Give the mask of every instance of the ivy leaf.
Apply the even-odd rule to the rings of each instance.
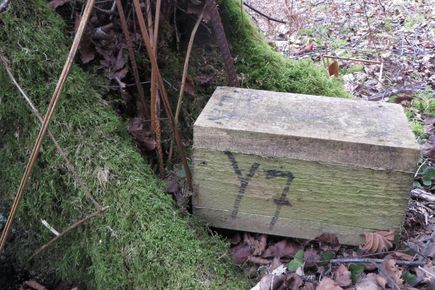
[[[351,274],[352,282],[355,283],[357,282],[361,275],[364,271],[364,265],[362,264],[350,264],[348,268],[351,272]]]
[[[402,278],[407,284],[411,285],[411,286],[416,284],[417,280],[417,277],[409,272],[410,271],[407,271],[402,274]]]
[[[295,255],[293,259],[289,262],[288,267],[288,269],[291,273],[292,272],[296,271],[299,268],[303,268],[304,266],[304,254],[303,250],[299,250]]]
[[[428,167],[422,172],[423,176],[422,181],[423,179],[423,184],[427,186],[431,186],[432,182],[432,178],[435,177],[435,168],[429,167]]]
[[[334,258],[334,253],[330,251],[324,251],[326,252],[322,252],[320,256],[321,256],[320,263],[318,263],[322,266],[326,265],[328,264],[330,260]]]

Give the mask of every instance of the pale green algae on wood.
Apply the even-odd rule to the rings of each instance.
[[[379,103],[363,101],[225,87],[218,87],[194,125],[194,152],[193,156],[195,193],[193,200],[194,212],[215,226],[219,227],[311,239],[325,232],[336,233],[342,243],[359,244],[362,233],[373,230],[400,229],[408,201],[408,193],[419,156],[419,147],[415,140],[401,106],[394,104]]]

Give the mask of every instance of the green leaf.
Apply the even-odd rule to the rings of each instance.
[[[303,269],[304,263],[304,254],[303,250],[299,250],[295,255],[293,259],[289,262],[288,266],[288,270],[291,272],[293,272],[302,267]]]
[[[362,264],[350,264],[348,268],[351,273],[352,282],[355,283],[357,282],[361,275],[364,271],[364,265]]]
[[[423,176],[422,181],[423,179],[423,184],[427,186],[431,186],[432,182],[431,178],[435,177],[435,168],[431,167],[427,167],[423,172]]]
[[[415,188],[422,188],[422,186],[420,182],[418,181],[414,181],[412,187]]]
[[[409,272],[410,271],[407,271],[402,274],[402,278],[407,284],[411,285],[411,286],[416,284],[417,280],[417,277]]]
[[[324,251],[326,252],[322,252],[320,256],[321,256],[321,259],[319,264],[322,265],[327,265],[331,259],[333,259],[335,254],[333,252],[329,251]]]

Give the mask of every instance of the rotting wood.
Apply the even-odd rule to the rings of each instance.
[[[193,199],[193,211],[203,217],[214,226],[249,231],[311,239],[325,232],[335,233],[343,244],[359,244],[361,240],[360,234],[373,230],[400,229],[409,197],[409,190],[419,157],[419,149],[402,109],[399,105],[378,103],[224,87],[220,87],[215,92],[194,125],[194,149],[193,156],[195,193]]]
[[[0,251],[2,251],[6,242],[14,219],[20,202],[23,196],[24,192],[40,150],[44,137],[47,132],[49,123],[59,100],[77,51],[86,25],[90,17],[92,9],[95,3],[95,0],[89,0],[86,5],[82,16],[68,56],[54,91],[41,127],[37,137],[30,157],[22,178],[15,198],[13,203],[7,220],[2,232],[0,239]]]

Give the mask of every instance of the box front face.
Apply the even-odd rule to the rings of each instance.
[[[206,218],[214,226],[269,233],[309,239],[324,232],[335,232],[348,243],[358,243],[360,233],[372,230],[398,229],[402,222],[407,202],[407,193],[413,176],[408,173],[376,170],[281,158],[266,158],[254,155],[242,154],[226,151],[225,152],[196,148],[194,154],[194,172],[195,192],[193,203],[195,212]]]

